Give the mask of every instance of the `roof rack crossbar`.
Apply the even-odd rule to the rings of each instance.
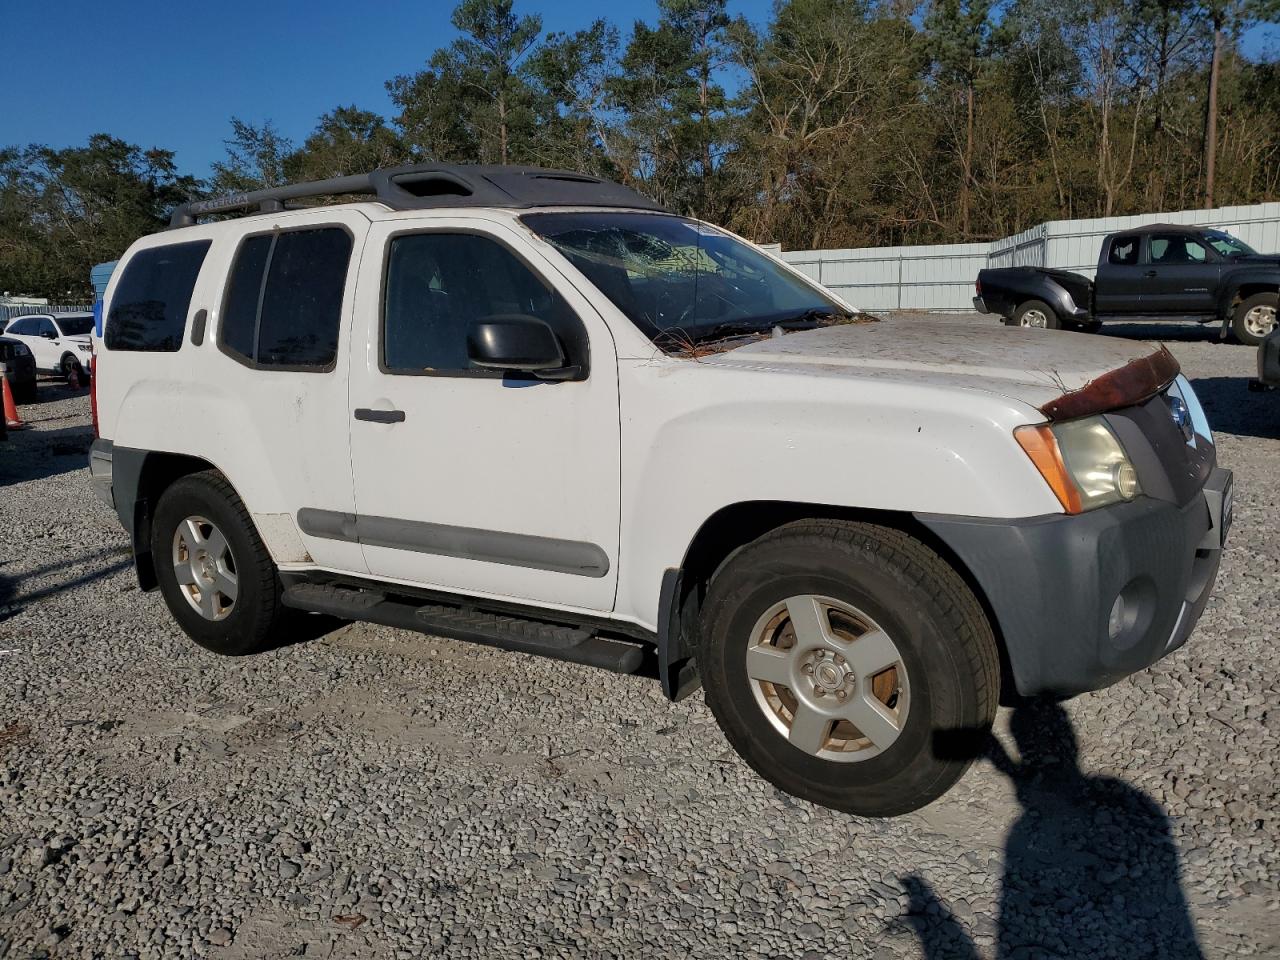
[[[240,193],[182,204],[172,212],[170,228],[194,225],[201,216],[245,211],[272,213],[287,209],[285,201],[336,195],[367,194],[394,210],[452,206],[490,206],[524,208],[543,206],[582,206],[617,207],[661,211],[665,208],[634,190],[604,179],[580,173],[531,167],[429,164],[420,164],[374,170],[370,172]],[[428,189],[432,183],[440,189]]]

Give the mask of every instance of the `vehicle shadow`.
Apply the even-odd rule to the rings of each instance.
[[[1018,706],[1010,722],[1019,757],[1015,761],[994,734],[988,738],[985,758],[1013,782],[1022,811],[1006,837],[997,927],[997,958],[1072,958],[1097,956],[1154,957],[1199,960],[1203,957],[1181,885],[1178,854],[1166,812],[1148,795],[1119,779],[1086,775],[1080,768],[1075,733],[1062,705],[1047,701],[1034,701]],[[928,959],[980,957],[970,935],[924,878],[913,874],[901,879],[911,901],[895,926],[913,931]]]
[[[12,563],[0,563],[0,622],[23,611],[26,605],[113,575],[132,566],[128,547],[106,547],[71,559],[50,564],[19,574],[12,573]],[[47,585],[24,589],[24,584],[42,579],[59,571],[88,565],[89,570]]]
[[[1221,341],[1220,335],[1221,325],[1217,322],[1206,324],[1188,322],[1174,323],[1152,322],[1133,323],[1109,322],[1103,325],[1097,335],[1129,339],[1142,340],[1184,342],[1224,342],[1229,345],[1235,344],[1233,340]]]
[[[35,430],[29,429],[10,431],[7,440],[0,441],[0,486],[45,479],[78,470],[87,470],[89,449],[93,439],[92,430],[85,426],[69,426],[64,428]]]
[[[1249,379],[1244,377],[1207,377],[1192,380],[1193,387],[1204,408],[1211,428],[1216,432],[1267,439],[1280,439],[1280,390],[1259,392],[1250,391],[1248,387]]]

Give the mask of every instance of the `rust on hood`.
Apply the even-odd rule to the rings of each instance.
[[[1180,366],[1167,347],[1162,346],[1159,351],[1131,361],[1090,381],[1078,389],[1066,392],[1040,407],[1040,411],[1051,421],[1066,420],[1103,413],[1138,403],[1151,397],[1168,385],[1180,373]]]

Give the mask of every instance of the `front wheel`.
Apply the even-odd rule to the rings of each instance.
[[[1238,341],[1249,346],[1257,346],[1275,328],[1277,321],[1277,306],[1280,296],[1275,293],[1263,292],[1252,296],[1242,301],[1237,307],[1233,316],[1232,331]]]
[[[865,816],[892,816],[918,809],[947,792],[979,753],[994,717],[999,695],[999,662],[993,632],[976,598],[953,568],[921,542],[898,530],[862,523],[814,519],[781,526],[738,551],[714,576],[703,608],[698,655],[707,701],[730,743],[759,774],[787,793],[842,811]]]
[[[158,580],[169,610],[184,631],[199,645],[222,655],[245,655],[263,650],[283,612],[277,571],[244,506],[226,479],[218,472],[208,471],[185,476],[168,487],[159,499],[152,524],[151,549]]]

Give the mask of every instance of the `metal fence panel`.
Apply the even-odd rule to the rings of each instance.
[[[1253,205],[1081,220],[1067,220],[1042,223],[1013,236],[986,243],[782,252],[780,257],[807,275],[827,286],[858,307],[865,310],[926,309],[970,309],[975,278],[982,267],[1037,266],[1071,270],[1093,277],[1101,240],[1106,234],[1158,222],[1211,226],[1226,230],[1261,252],[1280,251],[1280,202]]]
[[[76,312],[92,312],[92,304],[60,304],[28,305],[0,305],[0,321],[6,322],[11,319],[28,315],[53,314]]]

